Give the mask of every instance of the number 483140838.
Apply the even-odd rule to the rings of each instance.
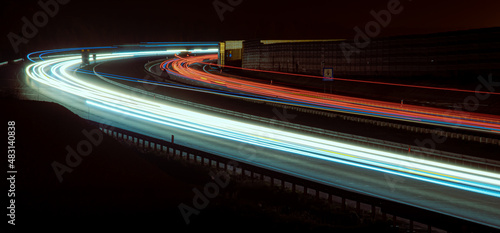
[[[14,169],[15,167],[14,165],[16,153],[15,148],[15,121],[9,121],[8,124],[8,142],[7,155],[10,169]]]

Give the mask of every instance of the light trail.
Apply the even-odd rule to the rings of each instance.
[[[434,108],[388,102],[323,93],[267,84],[255,81],[245,77],[229,77],[195,69],[190,66],[197,63],[204,64],[203,60],[208,59],[216,59],[215,55],[207,55],[184,58],[180,58],[176,60],[167,60],[161,64],[161,68],[170,73],[174,73],[188,79],[217,86],[224,89],[234,90],[251,94],[275,98],[284,101],[291,101],[334,111],[346,112],[375,117],[441,126],[448,127],[453,127],[471,130],[500,134],[500,116],[469,112],[453,111]]]
[[[89,49],[112,49],[117,47],[110,46],[106,46],[104,47],[84,47],[72,48],[56,49],[40,51],[33,52],[28,54],[27,57],[31,62],[35,62],[31,57],[38,54],[38,58],[43,61],[43,60],[42,56],[47,54],[56,53],[68,52],[73,51],[77,51]]]
[[[395,86],[425,89],[441,90],[446,91],[461,92],[487,94],[500,95],[500,92],[494,92],[474,90],[469,90],[453,88],[435,87],[431,86],[411,85],[409,84],[393,83],[374,81],[354,79],[336,78],[334,79],[343,81],[352,82],[356,82],[383,85]],[[251,71],[258,72],[278,74],[283,75],[303,77],[318,79],[323,79],[323,77],[319,76],[303,74],[289,73],[276,71],[262,70],[249,68],[245,68],[227,65],[223,65],[222,67]],[[198,62],[198,63],[207,65],[211,65],[211,63],[202,62]]]
[[[81,56],[71,56],[67,57],[45,59],[27,66],[25,70],[29,78],[67,93],[84,98],[89,106],[117,114],[122,114],[159,125],[166,125],[188,131],[232,141],[248,143],[256,146],[314,159],[327,163],[331,162],[387,173],[481,194],[500,198],[500,174],[421,159],[417,159],[400,154],[371,149],[330,140],[255,125],[175,107],[168,104],[137,97],[129,96],[126,91],[117,91],[95,85],[71,73],[78,67],[81,61]],[[131,58],[137,56],[146,56],[151,53],[131,52],[112,54],[99,54],[97,58],[101,61],[115,59]]]

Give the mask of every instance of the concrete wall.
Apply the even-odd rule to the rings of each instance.
[[[388,76],[396,77],[419,76],[454,77],[469,77],[473,78],[482,73],[498,72],[500,68],[500,28],[490,28],[424,35],[404,36],[373,39],[364,44],[358,43],[353,40],[313,42],[283,43],[265,44],[258,40],[244,41],[243,46],[242,67],[249,68],[296,73],[310,74],[321,76],[323,67],[333,67],[335,77],[362,76]]]

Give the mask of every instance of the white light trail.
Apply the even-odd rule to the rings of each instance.
[[[213,116],[171,106],[167,104],[136,97],[129,96],[126,91],[117,91],[97,86],[75,75],[73,71],[81,62],[81,56],[52,56],[42,61],[37,62],[25,67],[28,77],[40,83],[60,90],[67,93],[87,99],[87,104],[121,114],[126,114],[139,119],[183,129],[220,138],[248,143],[258,146],[314,158],[327,162],[335,162],[412,178],[447,186],[498,197],[500,197],[500,174],[421,159],[409,157],[404,155],[377,150],[324,139],[246,123],[220,117]],[[129,52],[100,54],[96,57],[100,61],[128,58],[136,56],[164,55],[178,53],[180,50],[166,51]],[[213,53],[217,50],[196,50],[197,53],[202,52]]]

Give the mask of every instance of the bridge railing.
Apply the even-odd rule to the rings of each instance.
[[[250,179],[287,189],[293,192],[306,194],[325,201],[333,205],[340,206],[341,210],[348,211],[364,218],[374,221],[387,221],[396,229],[407,229],[407,232],[426,232],[431,233],[452,231],[459,232],[463,229],[472,230],[490,230],[489,228],[474,223],[444,215],[395,202],[369,196],[355,192],[338,188],[294,175],[272,170],[222,156],[176,144],[173,142],[148,136],[96,122],[91,122],[104,133],[130,146],[135,146],[143,150],[155,153],[168,159],[181,159],[225,172],[232,178]]]

